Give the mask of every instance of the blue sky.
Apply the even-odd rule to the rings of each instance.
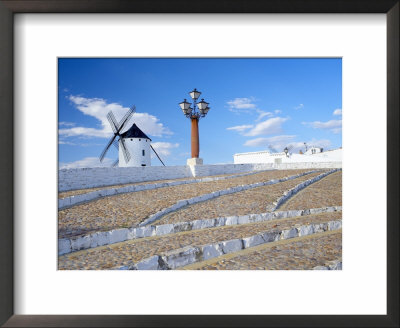
[[[233,163],[233,153],[267,150],[270,145],[280,152],[286,145],[292,145],[297,153],[306,141],[310,145],[332,149],[342,147],[342,59],[288,59],[254,58],[243,59],[191,58],[133,58],[97,59],[59,58],[58,71],[59,165],[64,168],[100,166],[98,157],[112,135],[111,129],[106,118],[107,113],[112,110],[118,121],[132,104],[136,106],[136,111],[129,124],[136,123],[152,140],[153,147],[157,150],[166,165],[185,165],[190,155],[190,120],[183,115],[178,104],[185,98],[190,101],[189,91],[197,88],[211,108],[206,117],[199,121],[200,141],[200,156],[206,164]],[[103,164],[109,166],[117,157],[117,149],[110,149]],[[161,165],[156,158],[152,158],[152,165]]]

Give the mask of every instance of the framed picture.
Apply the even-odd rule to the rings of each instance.
[[[165,2],[93,1],[86,3],[62,1],[0,1],[1,39],[1,62],[2,145],[5,152],[1,160],[2,190],[0,306],[1,323],[7,326],[161,326],[166,324],[179,326],[222,325],[304,326],[351,325],[398,326],[398,203],[398,121],[399,106],[398,85],[399,1],[354,1],[343,3],[335,1],[280,1],[203,3]],[[315,157],[326,149],[326,140],[312,139],[315,145],[305,150],[292,132],[279,142],[259,132],[267,125],[278,132],[289,119],[309,129],[327,129],[334,134],[341,133],[342,119],[341,89],[343,84],[344,195],[343,270],[284,271],[238,270],[223,273],[176,270],[162,272],[113,270],[108,269],[140,269],[138,265],[119,260],[100,264],[90,261],[90,253],[72,253],[86,247],[84,236],[100,232],[93,225],[86,231],[73,211],[65,210],[58,219],[54,211],[58,192],[63,193],[59,205],[71,200],[70,190],[83,189],[81,180],[59,169],[86,166],[91,157],[68,153],[66,146],[85,141],[88,132],[94,136],[120,138],[118,153],[113,154],[107,146],[99,158],[107,164],[127,165],[135,157],[135,166],[164,165],[165,157],[174,165],[184,165],[168,156],[181,142],[188,151],[190,143],[167,132],[177,118],[160,110],[142,112],[144,102],[154,108],[167,97],[158,87],[169,84],[166,92],[175,92],[166,76],[175,75],[174,86],[186,78],[202,84],[205,100],[197,96],[195,88],[175,109],[192,120],[191,153],[187,165],[200,164],[196,119],[213,113],[213,104],[218,108],[215,124],[205,129],[205,149],[200,149],[212,163],[226,162],[230,153],[236,153],[233,163],[250,162],[256,153],[246,153],[238,146],[267,145],[275,167],[309,153]],[[120,80],[130,81],[128,71],[138,72],[138,66],[143,72],[136,88],[141,94],[135,97],[137,108],[126,108],[128,100],[114,100],[110,103],[89,89],[105,80],[104,90],[111,88],[111,71],[119,71]],[[271,101],[291,83],[307,101],[265,111],[262,94]],[[234,146],[217,152],[209,138],[221,125],[224,130],[220,138],[231,138]],[[295,115],[314,102],[314,113],[330,112],[331,118],[319,121],[311,113]],[[338,83],[340,101],[337,106],[328,91],[333,79]],[[320,80],[309,95],[300,85]],[[119,134],[130,115],[135,115],[134,125]],[[199,175],[232,174],[225,181],[241,178],[233,171]],[[242,110],[253,110],[251,122],[240,116]],[[176,268],[164,257],[159,257],[156,264]],[[133,232],[117,220],[111,228]],[[236,74],[239,80],[247,81],[247,88],[232,84]],[[270,87],[257,93],[257,79]],[[225,262],[200,263],[204,265],[225,267]],[[237,119],[219,116],[226,112],[235,113]],[[206,74],[211,80],[196,78],[197,74]],[[134,142],[143,141],[137,154]],[[341,139],[330,144],[341,149]],[[94,266],[98,271],[76,271]],[[103,143],[92,148],[99,151],[107,145]],[[152,262],[143,256],[145,269]],[[322,172],[297,172],[319,176]],[[118,156],[119,163],[106,156]],[[86,186],[92,188],[112,183]],[[161,238],[163,227],[157,225]],[[272,80],[263,80],[267,73]],[[290,116],[285,110],[292,106]],[[178,51],[181,41],[185,46]],[[127,110],[129,115],[120,120]]]

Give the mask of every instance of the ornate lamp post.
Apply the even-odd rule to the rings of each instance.
[[[190,107],[191,103],[187,102],[186,99],[179,104],[183,112],[186,117],[191,119],[191,157],[193,158],[188,159],[187,164],[190,165],[203,164],[202,158],[199,158],[199,137],[198,122],[201,118],[205,117],[210,109],[209,104],[202,99],[200,102],[197,101],[201,93],[195,89],[193,91],[189,92],[189,94],[193,100],[193,107]]]
[[[288,157],[288,154],[289,150],[286,146],[284,150],[286,157]]]

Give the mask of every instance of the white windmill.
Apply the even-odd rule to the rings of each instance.
[[[121,132],[134,113],[136,108],[133,105],[128,112],[124,116],[118,124],[111,110],[107,115],[107,118],[110,124],[114,134],[103,151],[100,156],[100,162],[102,162],[106,153],[112,144],[119,150],[119,158],[114,162],[112,166],[127,167],[147,166],[151,166],[151,158],[150,153],[152,149],[162,164],[165,165],[154,149],[151,144],[151,139],[134,123],[129,129],[122,133]],[[118,136],[118,142],[116,139]]]

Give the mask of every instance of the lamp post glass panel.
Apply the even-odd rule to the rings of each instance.
[[[210,109],[209,104],[202,99],[199,102],[198,99],[201,94],[201,92],[196,89],[188,93],[193,100],[193,104],[188,102],[185,98],[184,101],[179,104],[182,110],[184,115],[191,120],[191,158],[199,158],[199,137],[198,122],[201,118],[205,117]],[[189,106],[193,105],[193,107]]]

